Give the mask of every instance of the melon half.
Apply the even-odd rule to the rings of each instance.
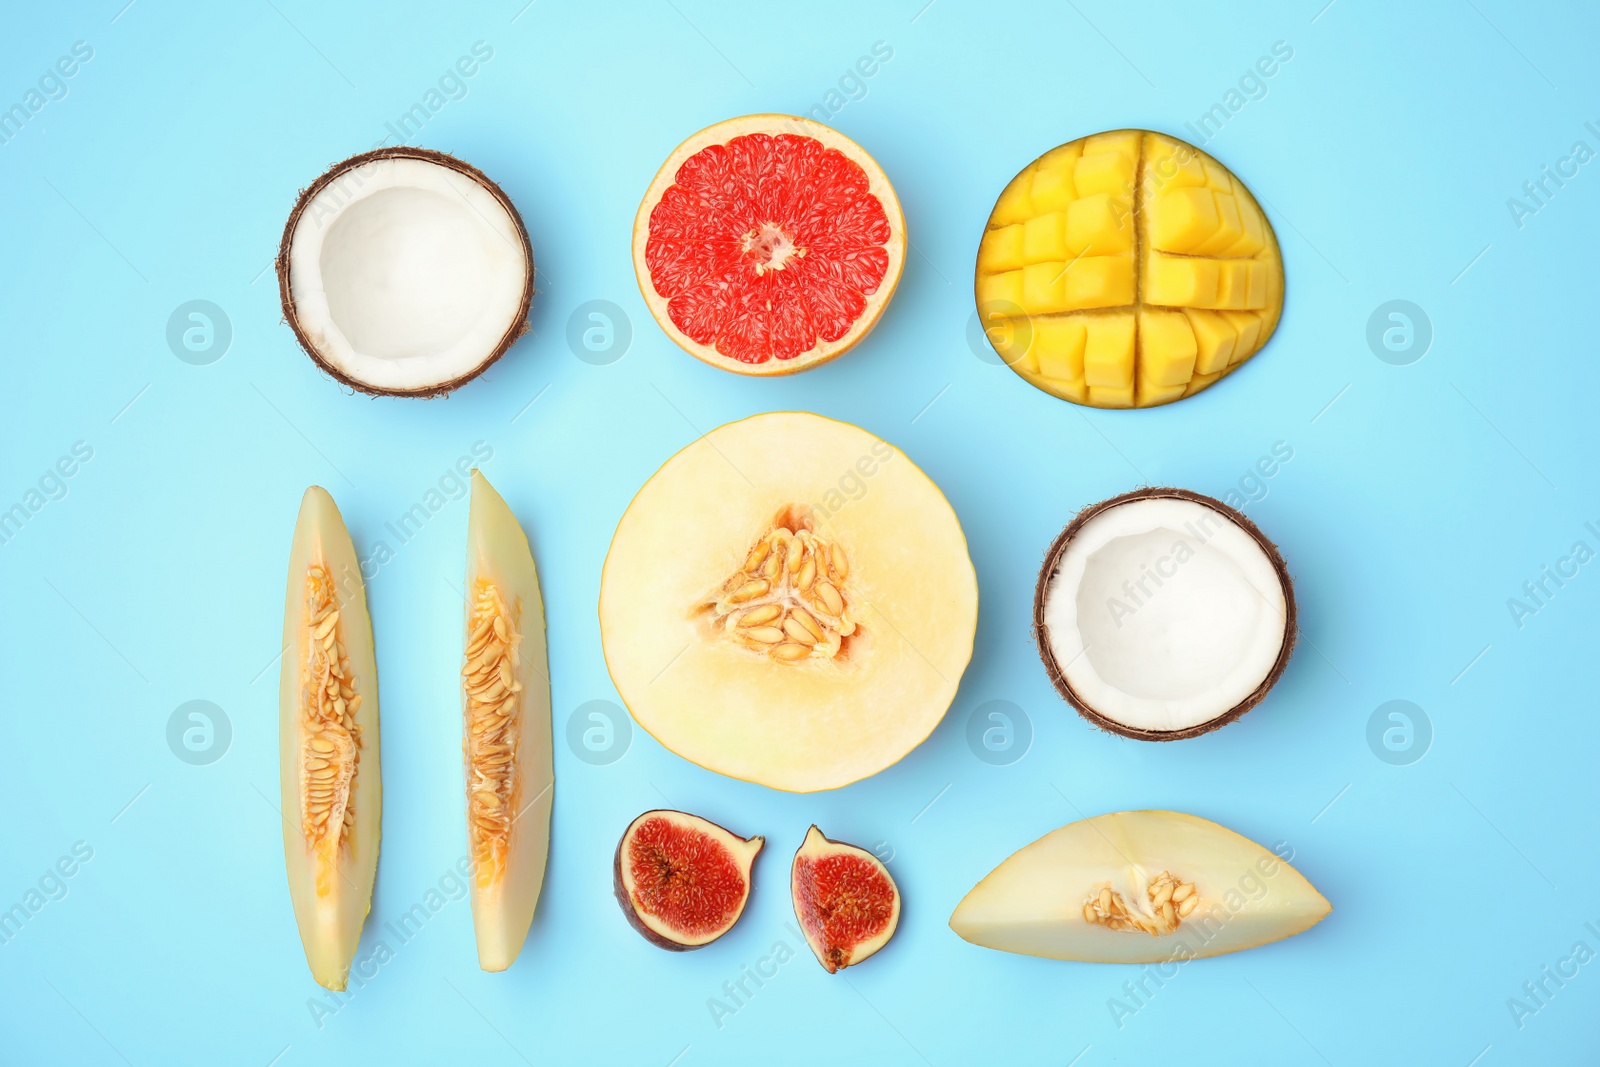
[[[641,489],[621,519],[604,566],[599,607],[604,654],[616,688],[637,722],[668,748],[709,770],[783,790],[807,792],[840,787],[890,767],[929,735],[948,709],[972,652],[977,616],[977,580],[959,522],[938,487],[899,450],[856,426],[800,411],[759,415],[715,429],[673,456]]]

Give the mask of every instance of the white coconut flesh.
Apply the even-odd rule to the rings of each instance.
[[[415,158],[385,158],[351,169],[325,186],[304,206],[290,244],[290,291],[299,328],[324,363],[345,376],[382,391],[418,392],[468,376],[497,355],[508,335],[519,330],[531,262],[518,220],[497,197],[471,176],[437,163]]]
[[[1272,674],[1287,636],[1286,595],[1274,563],[1260,543],[1225,515],[1196,501],[1149,497],[1110,507],[1085,523],[1069,543],[1047,588],[1043,613],[1049,650],[1071,691],[1093,712],[1138,731],[1181,731],[1222,717],[1246,699]]]

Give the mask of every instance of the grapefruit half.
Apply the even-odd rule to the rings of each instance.
[[[633,231],[634,264],[642,294],[659,325],[680,347],[708,364],[748,376],[789,375],[837,358],[869,332],[889,302],[903,269],[906,244],[904,217],[892,186],[875,160],[850,139],[810,118],[762,113],[726,120],[696,133],[677,147],[658,171],[640,205]]]

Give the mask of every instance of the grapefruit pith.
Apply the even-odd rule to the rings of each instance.
[[[702,130],[678,146],[661,167],[643,198],[634,226],[633,251],[638,283],[654,317],[672,340],[703,362],[742,374],[762,376],[791,374],[831,360],[849,349],[875,325],[899,281],[906,247],[904,216],[892,187],[878,163],[851,139],[813,120],[765,113],[727,120]]]

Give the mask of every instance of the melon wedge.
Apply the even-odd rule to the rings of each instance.
[[[472,470],[466,575],[465,664],[463,668],[464,754],[469,849],[473,870],[471,901],[480,967],[491,972],[506,970],[519,954],[531,926],[547,863],[554,784],[550,698],[544,612],[536,568],[526,536],[510,508],[480,472]]]
[[[1331,905],[1300,873],[1273,852],[1217,824],[1192,815],[1166,811],[1133,811],[1103,815],[1069,824],[1014,853],[967,894],[950,918],[950,925],[961,938],[978,945],[1033,956],[1101,963],[1151,963],[1209,957],[1256,947],[1304,932],[1331,912]]]
[[[861,428],[805,412],[760,414],[713,430],[672,457],[641,489],[619,522],[602,574],[599,610],[604,655],[617,690],[637,722],[668,748],[712,771],[784,790],[806,792],[840,787],[889,767],[926,738],[946,713],[971,655],[977,618],[978,585],[960,524],[938,487],[898,449]]]
[[[378,857],[382,795],[379,759],[379,710],[373,637],[357,555],[337,507],[327,491],[313,485],[304,495],[292,542],[287,583],[280,682],[280,776],[285,856],[291,897],[306,957],[315,980],[326,988],[343,991],[370,905]]]

